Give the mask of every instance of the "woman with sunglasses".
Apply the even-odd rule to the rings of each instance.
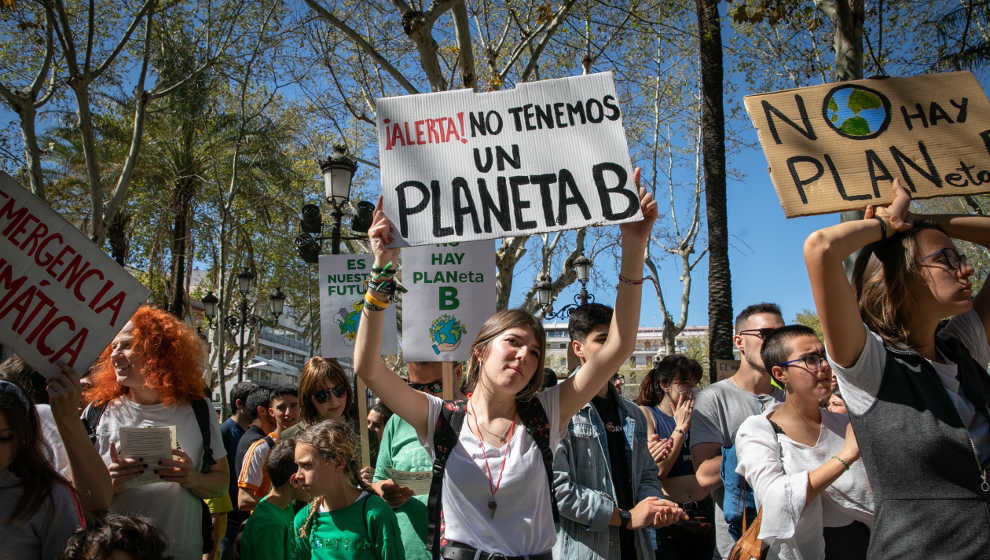
[[[805,241],[804,254],[830,360],[856,434],[878,506],[868,556],[875,559],[982,558],[990,548],[990,482],[986,468],[990,453],[990,380],[985,369],[990,357],[987,334],[990,323],[990,294],[985,285],[974,298],[969,278],[974,272],[954,246],[953,237],[990,247],[990,217],[951,215],[912,216],[909,212],[910,197],[895,179],[891,205],[867,210],[865,219],[838,224],[815,232]],[[843,259],[858,250],[851,286],[843,269]]]
[[[766,338],[760,354],[766,368],[785,388],[785,401],[745,420],[737,432],[736,441],[738,461],[736,472],[745,478],[753,489],[757,505],[763,509],[759,537],[769,549],[768,557],[784,560],[865,560],[873,514],[873,499],[862,463],[858,462],[859,448],[846,416],[821,408],[820,404],[830,393],[832,373],[825,356],[824,347],[813,330],[803,325],[789,325],[776,330]]]
[[[548,455],[556,448],[570,418],[595,395],[633,351],[639,318],[644,251],[657,214],[657,205],[643,188],[638,189],[643,221],[622,224],[622,258],[614,313],[604,345],[569,379],[540,393],[546,337],[541,322],[524,310],[507,310],[494,314],[481,327],[471,349],[466,385],[473,391],[465,404],[449,403],[411,388],[384,363],[380,353],[385,309],[396,287],[385,278],[371,281],[355,345],[355,371],[386,404],[416,430],[418,438],[432,458],[444,454],[447,458],[440,485],[439,505],[444,516],[443,538],[431,543],[433,559],[522,557],[549,560],[555,539],[554,511],[544,449]],[[384,215],[380,198],[368,236],[375,259],[373,271],[386,277],[398,264],[399,249],[391,248],[394,228]],[[450,443],[434,440],[438,423],[456,411],[464,421]],[[639,520],[654,525],[657,518],[667,515],[659,506]],[[627,522],[628,512],[614,511],[615,525]],[[538,423],[528,422],[519,414],[540,418]],[[634,178],[638,188],[640,173],[637,168]],[[439,432],[446,441],[447,432]]]
[[[354,400],[352,396],[352,389],[347,376],[337,360],[314,356],[307,361],[301,373],[298,394],[301,409],[299,422],[283,432],[280,439],[296,438],[308,427],[324,420],[343,418],[354,422],[352,407]]]

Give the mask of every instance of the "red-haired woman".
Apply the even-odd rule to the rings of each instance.
[[[186,325],[164,311],[143,305],[106,348],[94,368],[93,387],[84,394],[94,407],[104,407],[95,428],[95,443],[106,464],[113,483],[114,497],[111,510],[117,513],[147,515],[165,534],[170,547],[168,553],[178,560],[200,558],[203,552],[203,498],[222,496],[227,488],[228,469],[218,424],[209,404],[203,397],[202,365],[205,360],[205,350],[198,336]],[[174,427],[177,445],[170,457],[152,465],[139,457],[120,457],[121,428]],[[193,407],[207,405],[209,442],[205,442]],[[208,444],[214,463],[203,470],[204,443]],[[153,475],[134,481],[148,470]],[[94,417],[87,408],[84,418]]]

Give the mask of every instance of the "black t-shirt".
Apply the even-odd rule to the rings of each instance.
[[[616,394],[610,390],[606,397],[594,396],[592,403],[605,425],[611,473],[618,507],[625,510],[630,510],[635,504],[635,497],[631,480],[626,450],[627,443],[624,434],[619,412],[619,407]],[[620,547],[622,559],[636,559],[635,540],[633,531],[620,527]]]
[[[244,458],[248,450],[253,443],[267,435],[258,426],[251,424],[241,437],[237,444],[237,448],[233,465],[233,472],[235,472],[235,479],[239,476]],[[249,511],[240,512],[237,507],[236,492],[233,497],[233,502],[234,510],[230,516],[235,519],[247,519]]]

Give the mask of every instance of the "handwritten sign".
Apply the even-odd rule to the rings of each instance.
[[[416,245],[494,238],[576,228],[598,223],[638,221],[641,217],[619,106],[611,72],[584,76],[519,84],[515,89],[481,94],[468,90],[378,99],[376,111],[384,209],[403,242]]]
[[[321,355],[330,358],[351,358],[364,303],[364,295],[367,289],[367,281],[370,276],[373,256],[369,254],[353,254],[325,255],[319,257],[319,277],[321,332]],[[386,354],[394,352],[397,345],[395,305],[390,305],[385,311],[385,323],[382,342],[382,352]]]
[[[59,373],[57,364],[62,361],[79,373],[87,370],[150,292],[72,225],[6,174],[0,172],[0,342],[13,349],[31,366],[47,378]]]
[[[866,204],[885,204],[891,200],[890,184],[896,176],[915,198],[990,192],[990,102],[972,74],[966,71],[906,78],[873,79],[844,82],[745,97],[745,104],[769,163],[771,177],[787,217],[863,208]]]
[[[402,350],[405,361],[463,361],[469,359],[471,342],[486,319],[495,313],[495,251],[494,240],[412,247],[402,251],[403,281],[409,292],[403,295],[403,314]]]

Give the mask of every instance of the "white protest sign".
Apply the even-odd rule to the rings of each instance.
[[[58,373],[57,363],[64,362],[80,374],[87,370],[148,295],[149,291],[72,225],[6,174],[0,172],[0,342],[18,354],[32,367],[48,378]]]
[[[384,211],[397,229],[400,244],[420,245],[503,237],[577,228],[593,224],[629,222],[642,219],[612,74],[606,73],[518,84],[516,89],[486,93],[464,90],[378,99],[376,107]]]
[[[471,342],[486,319],[495,313],[495,253],[494,240],[411,247],[402,251],[403,283],[409,291],[403,295],[403,316],[402,349],[404,361],[462,361],[469,358]]]
[[[370,275],[374,257],[369,254],[351,254],[329,255],[324,254],[319,256],[319,275],[321,331],[321,356],[331,358],[351,358],[364,303],[363,297],[367,289],[367,281]],[[395,305],[390,305],[385,311],[385,324],[381,350],[383,354],[394,353],[397,343]]]

